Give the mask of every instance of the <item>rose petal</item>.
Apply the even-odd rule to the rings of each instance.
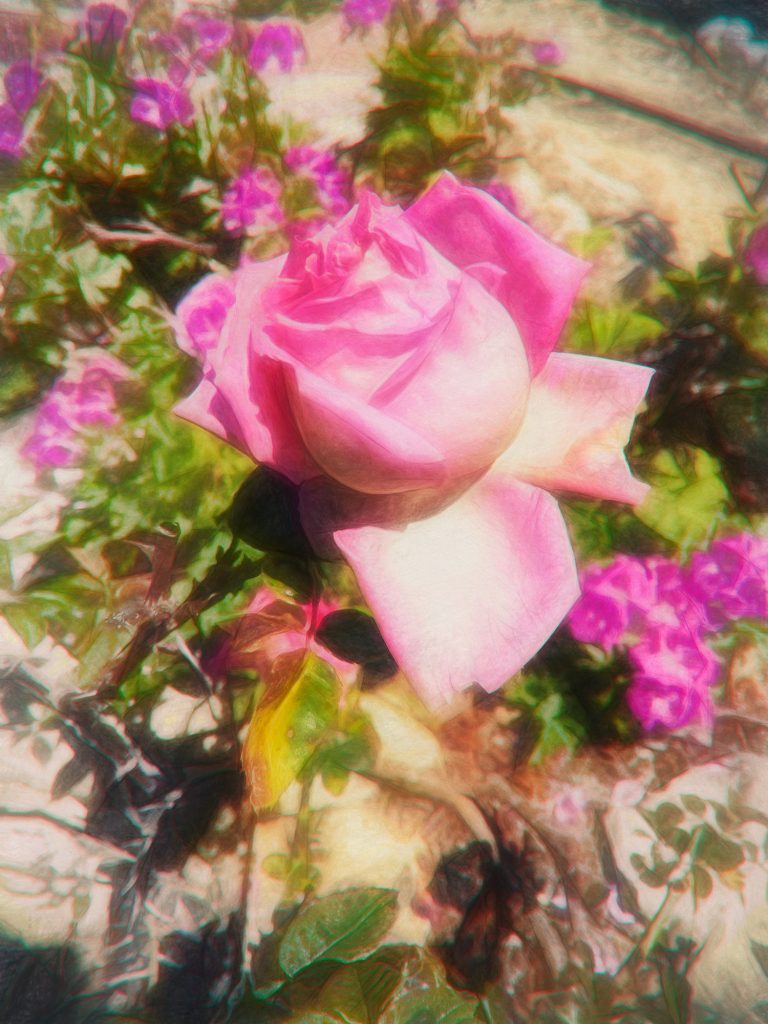
[[[452,478],[486,469],[507,446],[524,420],[530,380],[525,350],[514,324],[499,303],[491,299],[477,282],[465,276],[459,287],[451,319],[432,345],[426,346],[415,365],[402,367],[373,397],[373,402],[389,415],[412,428],[444,454],[447,474]]]
[[[319,470],[307,454],[299,432],[291,416],[282,367],[259,351],[253,339],[259,339],[262,329],[261,297],[266,286],[276,279],[285,257],[279,257],[273,260],[249,263],[234,274],[235,300],[227,315],[218,344],[205,354],[205,376],[195,391],[174,408],[178,415],[206,429],[237,447],[257,461],[275,466],[295,483],[317,474]]]
[[[314,539],[318,531],[330,530],[340,551],[350,563],[393,656],[424,700],[436,706],[475,681],[489,691],[497,689],[532,657],[561,621],[579,594],[573,551],[556,501],[547,493],[501,474],[488,474],[438,511],[422,509],[422,518],[413,518],[419,495],[406,500],[406,508],[397,497],[366,499],[330,488],[324,496],[321,485],[306,485],[303,518]]]
[[[334,479],[356,490],[373,494],[395,492],[439,484],[446,476],[444,455],[411,428],[352,395],[334,387],[305,367],[284,365],[289,403],[302,437],[314,460]]]
[[[527,350],[532,373],[538,373],[556,344],[581,282],[589,265],[545,240],[484,191],[463,185],[445,171],[430,189],[409,208],[405,216],[441,253],[466,272],[481,281],[488,291],[504,305],[516,323]]]
[[[549,490],[567,490],[597,498],[640,503],[649,487],[632,476],[623,452],[629,438],[637,409],[646,392],[652,373],[648,368],[608,359],[558,353],[551,356],[544,369],[532,382],[526,416],[516,439],[495,465],[520,478]]]

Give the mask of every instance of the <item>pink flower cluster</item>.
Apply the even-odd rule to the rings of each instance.
[[[287,151],[284,158],[286,166],[296,175],[308,178],[314,185],[318,203],[332,216],[341,216],[349,210],[350,204],[351,181],[349,175],[336,162],[331,154],[307,145],[293,147]]]
[[[78,363],[51,387],[37,411],[31,434],[22,448],[22,453],[40,468],[73,466],[81,459],[85,451],[83,432],[94,425],[112,426],[119,422],[119,416],[115,411],[116,399],[113,384],[129,376],[125,366],[113,357],[101,352]]]
[[[742,533],[715,541],[708,550],[695,553],[685,569],[672,559],[656,556],[642,558],[619,554],[608,566],[591,565],[582,575],[582,595],[567,617],[574,638],[610,651],[619,645],[627,647],[634,674],[626,697],[631,710],[645,728],[675,729],[692,722],[712,723],[711,686],[718,681],[719,661],[704,639],[739,618],[768,619],[768,538]]]
[[[232,41],[234,30],[231,22],[194,11],[187,11],[174,21],[173,31],[154,33],[148,42],[167,56],[167,66],[163,77],[150,76],[133,79],[135,93],[130,107],[131,118],[164,132],[172,124],[190,125],[194,112],[189,92],[189,86],[196,75],[203,72]]]
[[[231,184],[223,194],[221,210],[222,222],[225,230],[234,235],[243,235],[252,230],[263,230],[274,229],[280,226],[285,218],[279,201],[282,193],[280,182],[268,168],[253,168],[244,170]]]
[[[223,227],[232,235],[242,235],[277,229],[285,224],[286,217],[280,201],[282,197],[282,185],[270,169],[262,167],[246,169],[233,181],[223,194],[221,211]],[[296,176],[310,180],[314,188],[317,202],[326,215],[293,224],[293,234],[307,234],[319,229],[328,217],[335,219],[348,211],[350,204],[351,181],[349,175],[336,162],[332,155],[307,145],[291,147],[285,154],[285,167]]]
[[[252,69],[258,72],[273,70],[283,72],[289,72],[304,62],[306,54],[303,38],[297,26],[288,20],[275,19],[263,22],[252,34],[248,56],[248,61]]]

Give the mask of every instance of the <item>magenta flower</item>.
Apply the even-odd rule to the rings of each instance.
[[[630,659],[635,671],[627,695],[628,705],[645,729],[658,727],[677,728],[696,720],[707,721],[711,719],[711,698],[707,689],[717,681],[720,665],[716,656],[700,638],[686,629],[657,626],[647,630],[643,640],[630,650]]]
[[[223,194],[221,210],[223,227],[231,234],[240,235],[253,231],[274,230],[284,222],[284,215],[279,202],[282,190],[279,182],[272,172],[265,168],[258,168],[243,171]]]
[[[631,627],[635,630],[644,613],[654,604],[656,597],[653,576],[642,559],[619,554],[608,566],[591,566],[581,576],[582,595],[568,614],[568,623],[573,636],[581,642],[598,645],[607,651],[626,640]]]
[[[86,9],[85,22],[86,35],[93,50],[112,50],[120,42],[128,23],[128,17],[124,10],[111,3],[98,3],[89,5]]]
[[[309,178],[314,185],[319,204],[333,216],[339,216],[347,212],[350,206],[351,181],[349,174],[340,167],[330,153],[321,151],[307,145],[291,147],[285,154],[285,164],[295,174]]]
[[[219,18],[212,17],[195,11],[187,11],[177,20],[176,25],[180,32],[188,37],[189,41],[188,46],[192,59],[205,65],[216,59],[219,55],[232,41],[234,32],[232,23]]]
[[[53,385],[38,409],[30,436],[22,448],[22,453],[36,464],[38,468],[71,466],[77,463],[85,453],[84,429],[96,425],[113,426],[120,420],[115,411],[116,399],[113,383],[127,378],[127,370],[119,361],[108,355],[100,353],[74,367]]]
[[[287,21],[274,20],[265,22],[253,33],[248,56],[249,65],[256,71],[277,70],[288,72],[305,60],[305,47],[301,33],[296,25]]]
[[[194,286],[185,296],[176,308],[175,315],[176,338],[180,348],[192,356],[199,357],[217,344],[229,309],[234,302],[235,295],[233,286],[230,281],[215,274],[209,274]]]
[[[194,109],[186,89],[179,85],[153,78],[140,78],[132,82],[136,91],[130,106],[130,115],[134,120],[163,131],[173,124],[190,125],[194,116]]]
[[[8,103],[0,105],[0,153],[15,158],[19,158],[23,150],[24,125],[17,111]]]
[[[743,618],[768,619],[768,539],[746,533],[742,533],[715,541],[707,552],[694,552],[687,575],[687,585],[691,593],[705,610],[710,629],[716,629],[728,622]]]
[[[553,351],[588,266],[540,237],[484,192],[445,174],[405,212],[367,192],[340,222],[292,245],[288,255],[245,264],[230,277],[236,294],[217,344],[206,352],[200,386],[176,410],[299,484],[303,525],[318,555],[347,559],[396,661],[425,700],[436,705],[474,682],[492,692],[534,655],[566,615],[579,593],[574,554],[553,491],[570,491],[606,499],[639,502],[648,489],[631,475],[622,451],[652,372],[634,364]]]
[[[389,15],[393,6],[393,0],[344,0],[341,6],[342,15],[350,27],[367,26],[384,21]]]
[[[693,687],[678,679],[669,681],[643,677],[634,679],[627,690],[626,697],[629,709],[647,732],[659,728],[672,731],[694,723],[710,725],[714,716],[711,694]]]
[[[746,247],[743,260],[744,264],[752,273],[756,281],[762,285],[768,284],[768,222],[755,229],[751,235]]]
[[[24,117],[34,103],[40,91],[42,83],[42,76],[29,60],[22,60],[15,63],[8,68],[3,77],[7,100],[20,117]]]
[[[563,63],[565,57],[565,53],[562,47],[552,40],[533,43],[531,47],[531,51],[535,61],[540,65],[558,66]]]

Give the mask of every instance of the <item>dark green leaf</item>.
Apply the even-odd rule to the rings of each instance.
[[[352,890],[337,893],[312,901],[305,906],[287,928],[279,949],[279,964],[286,974],[291,978],[313,964],[326,960],[349,962],[361,958],[382,940],[391,926],[396,915],[397,894],[394,890],[373,888]]]

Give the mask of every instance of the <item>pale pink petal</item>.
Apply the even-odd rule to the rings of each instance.
[[[262,297],[265,288],[275,280],[284,262],[284,256],[271,260],[246,264],[234,274],[235,300],[228,313],[217,345],[205,353],[204,376],[197,390],[175,407],[176,414],[203,427],[237,447],[257,461],[278,467],[281,472],[295,482],[317,474],[318,469],[306,453],[301,437],[291,415],[282,366],[265,354],[261,346],[263,322]]]
[[[525,350],[514,324],[499,303],[489,297],[480,284],[466,276],[458,290],[451,318],[433,344],[424,347],[411,366],[405,364],[372,398],[372,403],[422,436],[444,455],[447,475],[452,479],[487,468],[508,445],[523,421],[530,382],[529,370]]]
[[[648,386],[653,371],[641,366],[602,358],[558,353],[551,356],[544,369],[532,382],[526,415],[519,433],[495,465],[522,479],[550,490],[565,490],[601,499],[609,499],[637,504],[644,498],[649,486],[633,478],[622,449],[628,442],[636,413]]]
[[[343,494],[330,495],[325,511],[327,529],[332,529],[335,542],[352,567],[389,648],[401,668],[425,701],[436,706],[475,681],[489,691],[497,689],[536,653],[563,618],[580,593],[572,549],[556,500],[545,492],[501,474],[488,474],[439,511],[412,519],[415,498],[398,512],[398,498],[368,499],[368,509],[359,495],[349,494],[348,524],[344,524],[345,503]],[[314,531],[323,529],[322,493],[309,487],[306,526]]]
[[[444,456],[417,432],[350,394],[338,389],[305,367],[285,364],[284,369],[288,386],[288,400],[306,447],[319,466],[336,480],[355,490],[374,494],[395,492],[439,484],[446,478]]]
[[[490,293],[502,303],[514,320],[527,350],[532,373],[538,373],[556,344],[583,278],[589,267],[586,263],[545,240],[485,191],[463,185],[445,171],[430,189],[409,208],[405,215],[410,223],[449,260],[482,283]]]

